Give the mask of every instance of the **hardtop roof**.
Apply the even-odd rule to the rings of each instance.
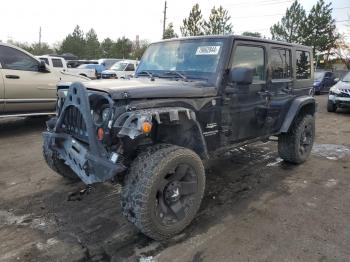
[[[291,43],[282,41],[273,40],[261,38],[249,36],[235,35],[203,35],[201,36],[193,36],[177,38],[168,39],[155,42],[156,43],[158,43],[172,41],[194,40],[199,39],[226,39],[239,40],[243,40],[255,42],[268,43],[272,44],[288,46],[293,47],[297,47],[299,48],[311,50],[311,47],[295,43]]]

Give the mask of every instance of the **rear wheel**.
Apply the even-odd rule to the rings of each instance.
[[[315,121],[312,115],[306,114],[308,115],[303,115],[297,118],[288,132],[283,134],[279,135],[278,140],[278,151],[281,158],[286,161],[291,163],[298,164],[303,163],[309,156],[311,152],[314,140],[315,134]]]
[[[202,162],[198,155],[191,150],[173,145],[161,145],[147,149],[137,157],[132,164],[128,175],[126,179],[122,194],[122,206],[124,215],[142,231],[146,235],[157,240],[161,240],[169,238],[181,232],[194,218],[199,208],[204,193],[205,181],[205,174]]]
[[[327,111],[330,112],[336,112],[337,108],[338,107],[334,104],[336,103],[334,103],[330,100],[328,100],[327,105]]]

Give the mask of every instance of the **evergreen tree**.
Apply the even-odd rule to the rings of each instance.
[[[206,35],[221,35],[228,34],[232,33],[232,25],[230,22],[231,16],[228,15],[228,11],[221,6],[220,7],[216,9],[215,6],[211,9],[211,13],[209,17],[208,21],[204,21],[203,26],[204,31]]]
[[[199,4],[197,4],[193,6],[188,18],[183,20],[183,26],[180,27],[180,29],[182,36],[192,36],[203,35],[204,33],[202,27],[203,29],[203,19],[201,11],[199,7]]]
[[[321,52],[330,52],[331,49],[335,47],[336,43],[340,36],[336,31],[336,26],[335,21],[332,16],[332,12],[331,3],[327,4],[323,0],[319,0],[312,8],[308,16],[306,21],[303,25],[302,30],[302,43],[309,46],[312,46],[314,55],[315,55],[316,51]]]
[[[122,38],[118,38],[116,42],[113,45],[111,54],[113,58],[119,58],[126,59],[130,57],[132,50],[132,43],[130,39],[123,37]]]
[[[80,58],[84,58],[85,56],[85,45],[86,43],[83,32],[78,25],[74,29],[73,33],[68,35],[62,42],[61,47],[59,51],[61,53],[71,53],[79,57]]]
[[[163,39],[177,38],[179,36],[175,33],[173,23],[169,23],[166,28],[164,34]]]
[[[291,7],[286,10],[286,14],[281,20],[281,21],[271,27],[270,30],[272,37],[272,39],[290,42],[300,43],[302,38],[301,34],[302,34],[301,30],[305,23],[306,15],[304,8],[300,4],[297,0],[295,0]]]
[[[86,34],[86,43],[85,58],[90,59],[95,59],[100,58],[101,54],[100,45],[96,32],[95,33],[94,29],[90,29]]]
[[[107,38],[103,40],[101,44],[101,54],[103,58],[113,58],[112,52],[114,44],[114,42],[109,38]]]
[[[261,38],[261,33],[257,32],[252,32],[246,31],[241,34],[244,36],[249,36]]]

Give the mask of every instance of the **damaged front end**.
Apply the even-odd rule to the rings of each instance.
[[[108,113],[108,118],[111,119],[113,114],[113,102],[107,94],[101,93],[90,95],[84,86],[80,83],[73,83],[68,90],[63,102],[61,97],[59,101],[58,118],[54,118],[47,122],[48,131],[43,133],[44,143],[46,152],[56,153],[60,159],[74,171],[84,183],[89,184],[106,181],[112,178],[117,174],[125,170],[125,166],[119,162],[119,153],[108,150],[104,144],[107,141],[99,140],[98,135],[99,132],[108,133],[108,128],[111,124],[111,122],[102,121],[98,122],[94,121],[93,109],[91,107],[91,101],[97,95],[98,100],[107,102],[105,105],[110,109]]]
[[[141,147],[150,145],[154,143],[151,131],[153,124],[160,124],[165,115],[169,122],[177,122],[181,114],[191,121],[196,119],[195,113],[191,110],[182,107],[142,108],[136,109],[129,106],[126,100],[113,101],[108,93],[86,89],[82,83],[73,83],[68,90],[64,90],[64,96],[59,89],[57,116],[47,122],[48,130],[43,133],[45,152],[56,155],[86,184],[91,184],[99,182],[104,182],[125,171],[131,159],[137,154],[137,150]]]

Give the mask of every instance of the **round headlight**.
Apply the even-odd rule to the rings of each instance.
[[[110,112],[110,108],[105,108],[102,112],[102,121],[104,122],[109,119],[108,118]]]

